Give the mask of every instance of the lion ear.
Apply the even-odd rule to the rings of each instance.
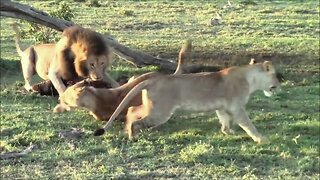
[[[249,64],[252,65],[252,64],[256,64],[258,62],[253,58],[251,58],[251,60]]]
[[[79,92],[83,92],[87,87],[88,86],[83,86],[79,88]]]
[[[87,47],[83,47],[82,50],[84,54],[87,54],[88,50]]]
[[[132,76],[128,81],[127,83],[130,83],[135,80],[136,77],[134,76]]]
[[[272,62],[270,61],[264,61],[263,65],[263,69],[266,71],[270,71],[270,70],[272,66]]]

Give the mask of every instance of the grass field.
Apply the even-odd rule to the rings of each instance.
[[[152,55],[175,59],[182,43],[187,39],[193,39],[193,64],[216,65],[220,67],[247,64],[251,58],[272,60],[284,77],[281,91],[271,98],[267,98],[260,92],[255,93],[247,105],[249,115],[259,131],[269,137],[271,142],[268,144],[256,145],[245,132],[235,125],[236,135],[226,136],[220,132],[220,125],[214,112],[199,113],[178,111],[171,120],[156,131],[143,131],[137,141],[129,141],[122,131],[123,124],[117,122],[105,136],[97,138],[92,136],[92,131],[104,123],[95,120],[84,110],[53,115],[52,110],[58,101],[54,98],[35,95],[24,92],[19,59],[14,46],[14,40],[9,23],[15,20],[1,17],[1,131],[0,152],[22,151],[32,143],[37,145],[36,149],[25,157],[12,159],[0,160],[1,179],[320,179],[320,134],[319,39],[319,1],[255,1],[249,0],[233,1],[233,9],[223,9],[227,1],[121,1],[100,1],[100,7],[90,7],[88,3],[67,1],[75,14],[74,22],[83,26],[93,28],[100,32],[109,34],[125,45]],[[114,77],[124,74],[138,74],[158,69],[152,66],[139,69],[116,57],[111,72]],[[59,133],[72,127],[81,128],[85,131],[84,137],[78,140],[68,140],[59,138]],[[45,11],[58,7],[58,1],[28,1],[28,4]],[[208,24],[218,11],[223,14],[222,24],[214,26]],[[24,48],[33,43],[31,39],[22,39]]]

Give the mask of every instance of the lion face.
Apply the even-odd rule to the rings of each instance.
[[[80,82],[75,84],[67,88],[65,92],[59,97],[60,103],[66,105],[70,107],[79,107],[81,104],[81,97],[83,93],[82,93],[85,87],[82,82],[84,81],[82,81]]]
[[[90,79],[95,80],[101,80],[105,79],[105,73],[106,67],[108,67],[109,66],[108,61],[109,63],[109,59],[106,55],[102,55],[100,56],[89,56],[86,62],[87,62],[88,75]]]
[[[262,88],[264,92],[265,96],[269,97],[273,95],[275,90],[279,88],[280,87],[280,83],[276,75],[276,73],[275,69],[270,61],[265,61],[262,65],[262,72],[261,70],[262,76],[260,76],[261,80],[262,84],[263,82]]]
[[[85,96],[85,89],[87,88],[87,84],[88,84],[87,80],[82,80],[73,85],[68,87],[60,96],[59,98],[60,102],[60,104],[63,104],[70,107],[83,107],[84,102],[83,101],[83,96]]]
[[[83,80],[67,88],[65,92],[61,95],[59,99],[61,105],[67,106],[71,108],[74,108],[79,107],[89,109],[91,110],[96,108],[95,102],[98,100],[96,100],[96,96],[95,94],[96,90],[93,86],[88,86],[88,84],[87,80]]]

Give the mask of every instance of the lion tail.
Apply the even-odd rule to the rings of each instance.
[[[190,59],[192,47],[192,42],[189,38],[184,44],[181,49],[179,53],[178,60],[178,62],[176,70],[174,73],[175,74],[181,74],[183,73],[183,69],[182,66],[185,62],[185,59],[191,60]]]
[[[20,43],[20,32],[18,28],[16,23],[14,23],[10,25],[12,26],[12,27],[15,32],[16,36],[15,43],[16,49],[20,57],[21,56],[23,55],[23,51],[21,50]]]
[[[109,119],[108,121],[102,128],[98,129],[94,132],[94,136],[99,136],[103,135],[108,127],[111,126],[111,125],[114,120],[123,110],[134,97],[144,89],[146,88],[151,81],[149,80],[145,80],[137,85],[132,89],[129,92],[121,102],[115,111]]]

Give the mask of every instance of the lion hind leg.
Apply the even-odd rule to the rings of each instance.
[[[24,87],[27,91],[32,91],[32,77],[35,73],[35,67],[33,51],[32,49],[29,49],[25,51],[28,52],[28,56],[23,56],[21,59],[21,63],[23,75],[25,84]]]
[[[234,132],[230,127],[230,122],[231,118],[230,113],[229,115],[226,111],[222,110],[217,110],[216,113],[219,119],[219,121],[221,124],[221,132],[226,135],[234,134]]]
[[[150,128],[155,128],[163,124],[169,120],[173,111],[173,108],[163,108],[159,108],[141,105],[142,106],[131,107],[129,108],[127,116],[127,124],[126,129],[128,133],[129,139],[134,137],[138,134],[141,129]]]
[[[233,112],[232,115],[233,118],[242,129],[256,142],[259,143],[264,143],[268,142],[268,139],[264,136],[259,133],[256,128],[253,124],[249,118],[247,114],[243,108],[240,109],[236,111],[238,112]]]
[[[139,119],[139,118],[136,112],[138,110],[139,106],[131,106],[133,107],[129,107],[127,113],[126,118],[125,129],[124,129],[126,134],[127,132],[129,139],[132,139],[132,122],[133,122]]]
[[[146,129],[151,128],[153,129],[158,127],[163,124],[169,120],[170,116],[165,116],[159,117],[150,116],[146,117],[137,121],[132,122],[131,127],[131,139],[133,136],[133,138],[137,136],[137,135],[142,129]]]
[[[143,105],[137,106],[135,106],[129,107],[127,113],[126,118],[125,131],[128,135],[129,139],[132,139],[134,136],[134,134],[132,130],[132,124],[135,122],[145,118],[148,116],[149,112],[148,106],[141,104]]]

